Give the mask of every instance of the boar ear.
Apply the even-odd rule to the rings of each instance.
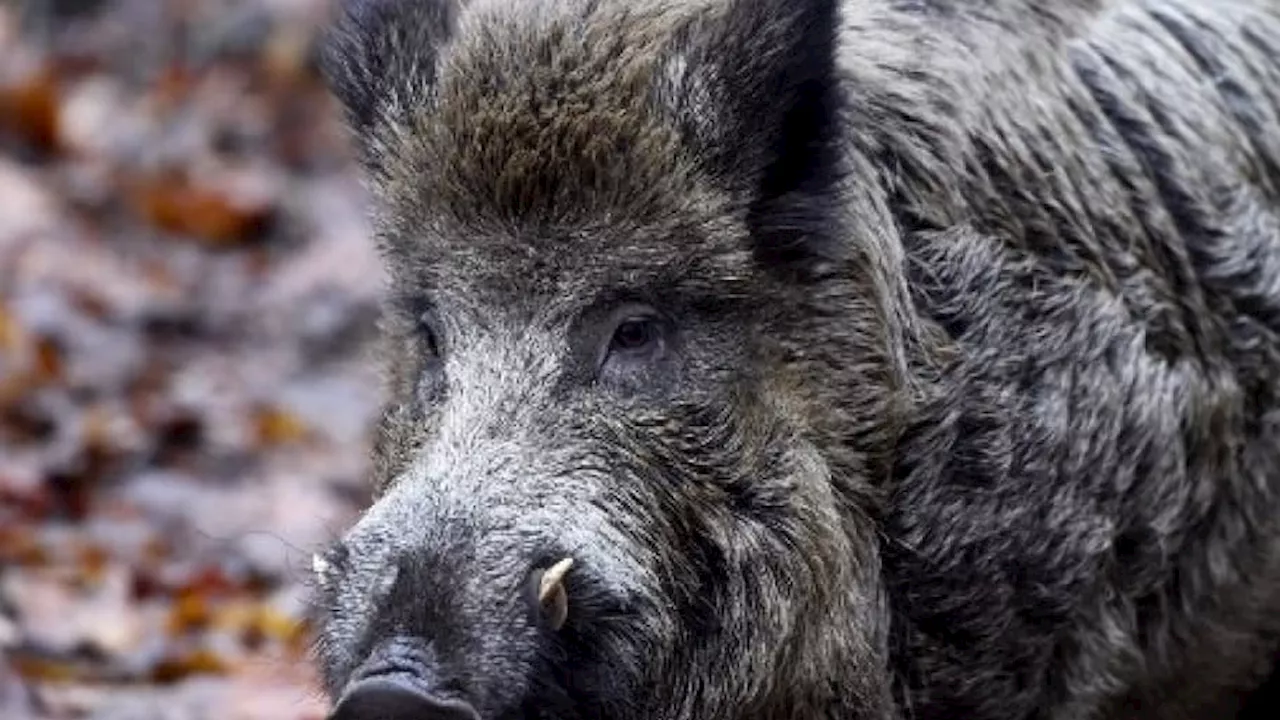
[[[760,261],[774,265],[829,259],[838,250],[833,223],[840,163],[838,145],[840,98],[836,67],[840,21],[839,0],[731,0],[721,14],[690,27],[672,58],[669,91],[679,119],[713,173],[746,203]]]
[[[337,0],[336,14],[322,44],[321,67],[330,90],[341,104],[349,124],[361,143],[367,143],[371,132],[381,125],[401,121],[410,110],[429,104],[436,77],[438,53],[452,34],[457,13],[457,0]]]

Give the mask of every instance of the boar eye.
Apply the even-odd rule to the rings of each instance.
[[[631,318],[623,321],[614,332],[611,342],[610,352],[625,352],[632,353],[644,350],[657,341],[658,333],[655,322],[647,318]]]
[[[607,366],[610,362],[639,363],[648,363],[661,355],[665,348],[666,328],[661,319],[650,311],[633,309],[621,315],[614,326],[602,359]]]
[[[437,358],[439,355],[439,346],[435,331],[428,326],[424,326],[422,331],[423,341],[423,346],[427,355],[432,358]]]
[[[430,316],[425,314],[419,318],[418,327],[418,332],[422,348],[424,353],[428,359],[435,359],[439,357],[440,349],[438,338],[435,328],[435,324]]]
[[[655,379],[653,372],[665,365],[669,355],[674,349],[673,342],[676,338],[675,327],[666,315],[646,304],[625,303],[598,321],[594,328],[599,334],[592,333],[597,377],[615,388],[629,392],[649,387],[646,383]]]
[[[433,316],[423,314],[419,320],[416,341],[421,363],[417,386],[418,400],[426,406],[438,401],[443,390],[444,382],[440,339]]]

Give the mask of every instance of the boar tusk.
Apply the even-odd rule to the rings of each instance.
[[[541,578],[539,592],[539,603],[546,603],[551,594],[558,589],[563,590],[563,579],[573,564],[573,558],[565,558],[547,569]]]
[[[312,555],[312,570],[322,581],[326,579],[331,565],[318,553]]]
[[[546,615],[552,630],[560,630],[567,619],[568,607],[568,599],[563,582],[564,577],[573,565],[573,558],[565,558],[546,570],[541,577],[539,585],[538,600]]]

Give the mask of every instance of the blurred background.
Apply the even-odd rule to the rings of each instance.
[[[367,354],[382,277],[366,235],[362,195],[340,119],[315,70],[315,41],[328,13],[328,0],[0,0],[0,718],[287,720],[322,717],[324,708],[306,659],[310,639],[304,613],[311,551],[343,530],[364,498],[365,445],[376,408],[377,382]]]

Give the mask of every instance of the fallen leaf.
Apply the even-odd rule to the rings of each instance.
[[[28,567],[46,565],[49,561],[49,554],[33,530],[29,527],[17,525],[0,525],[0,565],[8,565]]]
[[[0,301],[0,351],[7,354],[16,352],[24,343],[26,336],[26,332],[16,316],[9,311],[4,304]]]
[[[202,419],[198,416],[186,413],[181,413],[169,418],[158,427],[155,432],[156,456],[155,465],[171,466],[180,463],[183,459],[199,450],[204,440],[204,425]]]
[[[59,80],[50,67],[43,67],[20,80],[0,88],[0,126],[19,137],[41,152],[53,152],[59,149]]]
[[[279,29],[270,37],[263,50],[260,62],[272,88],[282,88],[298,83],[308,76],[310,54],[312,49],[312,37],[306,28],[287,26]]]
[[[227,663],[213,652],[201,649],[165,657],[155,665],[150,674],[152,681],[163,684],[173,684],[194,675],[210,674],[215,675],[226,675],[229,670]]]
[[[68,290],[68,297],[74,307],[88,316],[96,320],[103,320],[111,313],[111,306],[103,296],[91,288],[76,287]]]
[[[198,595],[206,597],[223,598],[231,597],[239,593],[243,586],[228,576],[222,568],[215,566],[206,566],[190,576],[174,591],[180,595]]]
[[[39,335],[36,340],[36,363],[37,377],[41,383],[54,383],[59,382],[65,377],[65,352],[61,344],[57,339],[47,335]]]
[[[99,584],[105,576],[108,564],[111,559],[109,553],[102,547],[92,544],[81,544],[77,551],[79,570],[84,580],[92,584]]]
[[[55,503],[55,509],[69,519],[80,521],[86,518],[95,502],[95,490],[105,480],[117,472],[124,458],[112,448],[95,445],[83,445],[71,464],[49,473],[48,480],[49,489]]]
[[[0,507],[8,507],[16,511],[19,516],[27,520],[38,520],[47,517],[53,509],[53,502],[43,484],[33,486],[20,481],[13,481],[8,477],[0,474]],[[0,561],[11,557],[4,547],[6,529],[0,529]],[[17,527],[6,528],[10,532],[19,532]]]
[[[170,634],[176,636],[188,634],[201,630],[209,626],[212,615],[207,599],[199,593],[189,592],[181,595],[176,599],[171,608],[166,628]]]
[[[8,437],[11,442],[30,444],[46,442],[55,434],[58,426],[55,418],[43,408],[29,402],[12,402],[0,406],[0,437]]]
[[[298,442],[305,439],[310,435],[310,431],[304,422],[294,414],[277,407],[262,405],[254,410],[253,417],[257,440],[260,445],[267,446],[275,446]]]
[[[80,674],[75,663],[59,659],[35,657],[28,656],[20,653],[14,653],[10,660],[11,665],[18,675],[30,681],[35,681],[46,683],[68,682],[77,679]]]
[[[212,188],[194,186],[183,177],[163,175],[140,183],[132,197],[136,211],[150,223],[164,231],[192,238],[214,247],[226,247],[243,244],[260,236],[265,230],[273,209],[265,203],[239,202],[227,194]]]
[[[213,627],[238,634],[246,646],[256,650],[268,642],[276,642],[290,651],[305,642],[306,626],[301,620],[290,616],[264,603],[255,601],[240,601],[227,604],[216,611],[211,623]]]
[[[153,82],[149,95],[152,102],[160,112],[180,105],[188,100],[195,86],[196,75],[183,65],[174,63],[165,67],[158,78]]]

